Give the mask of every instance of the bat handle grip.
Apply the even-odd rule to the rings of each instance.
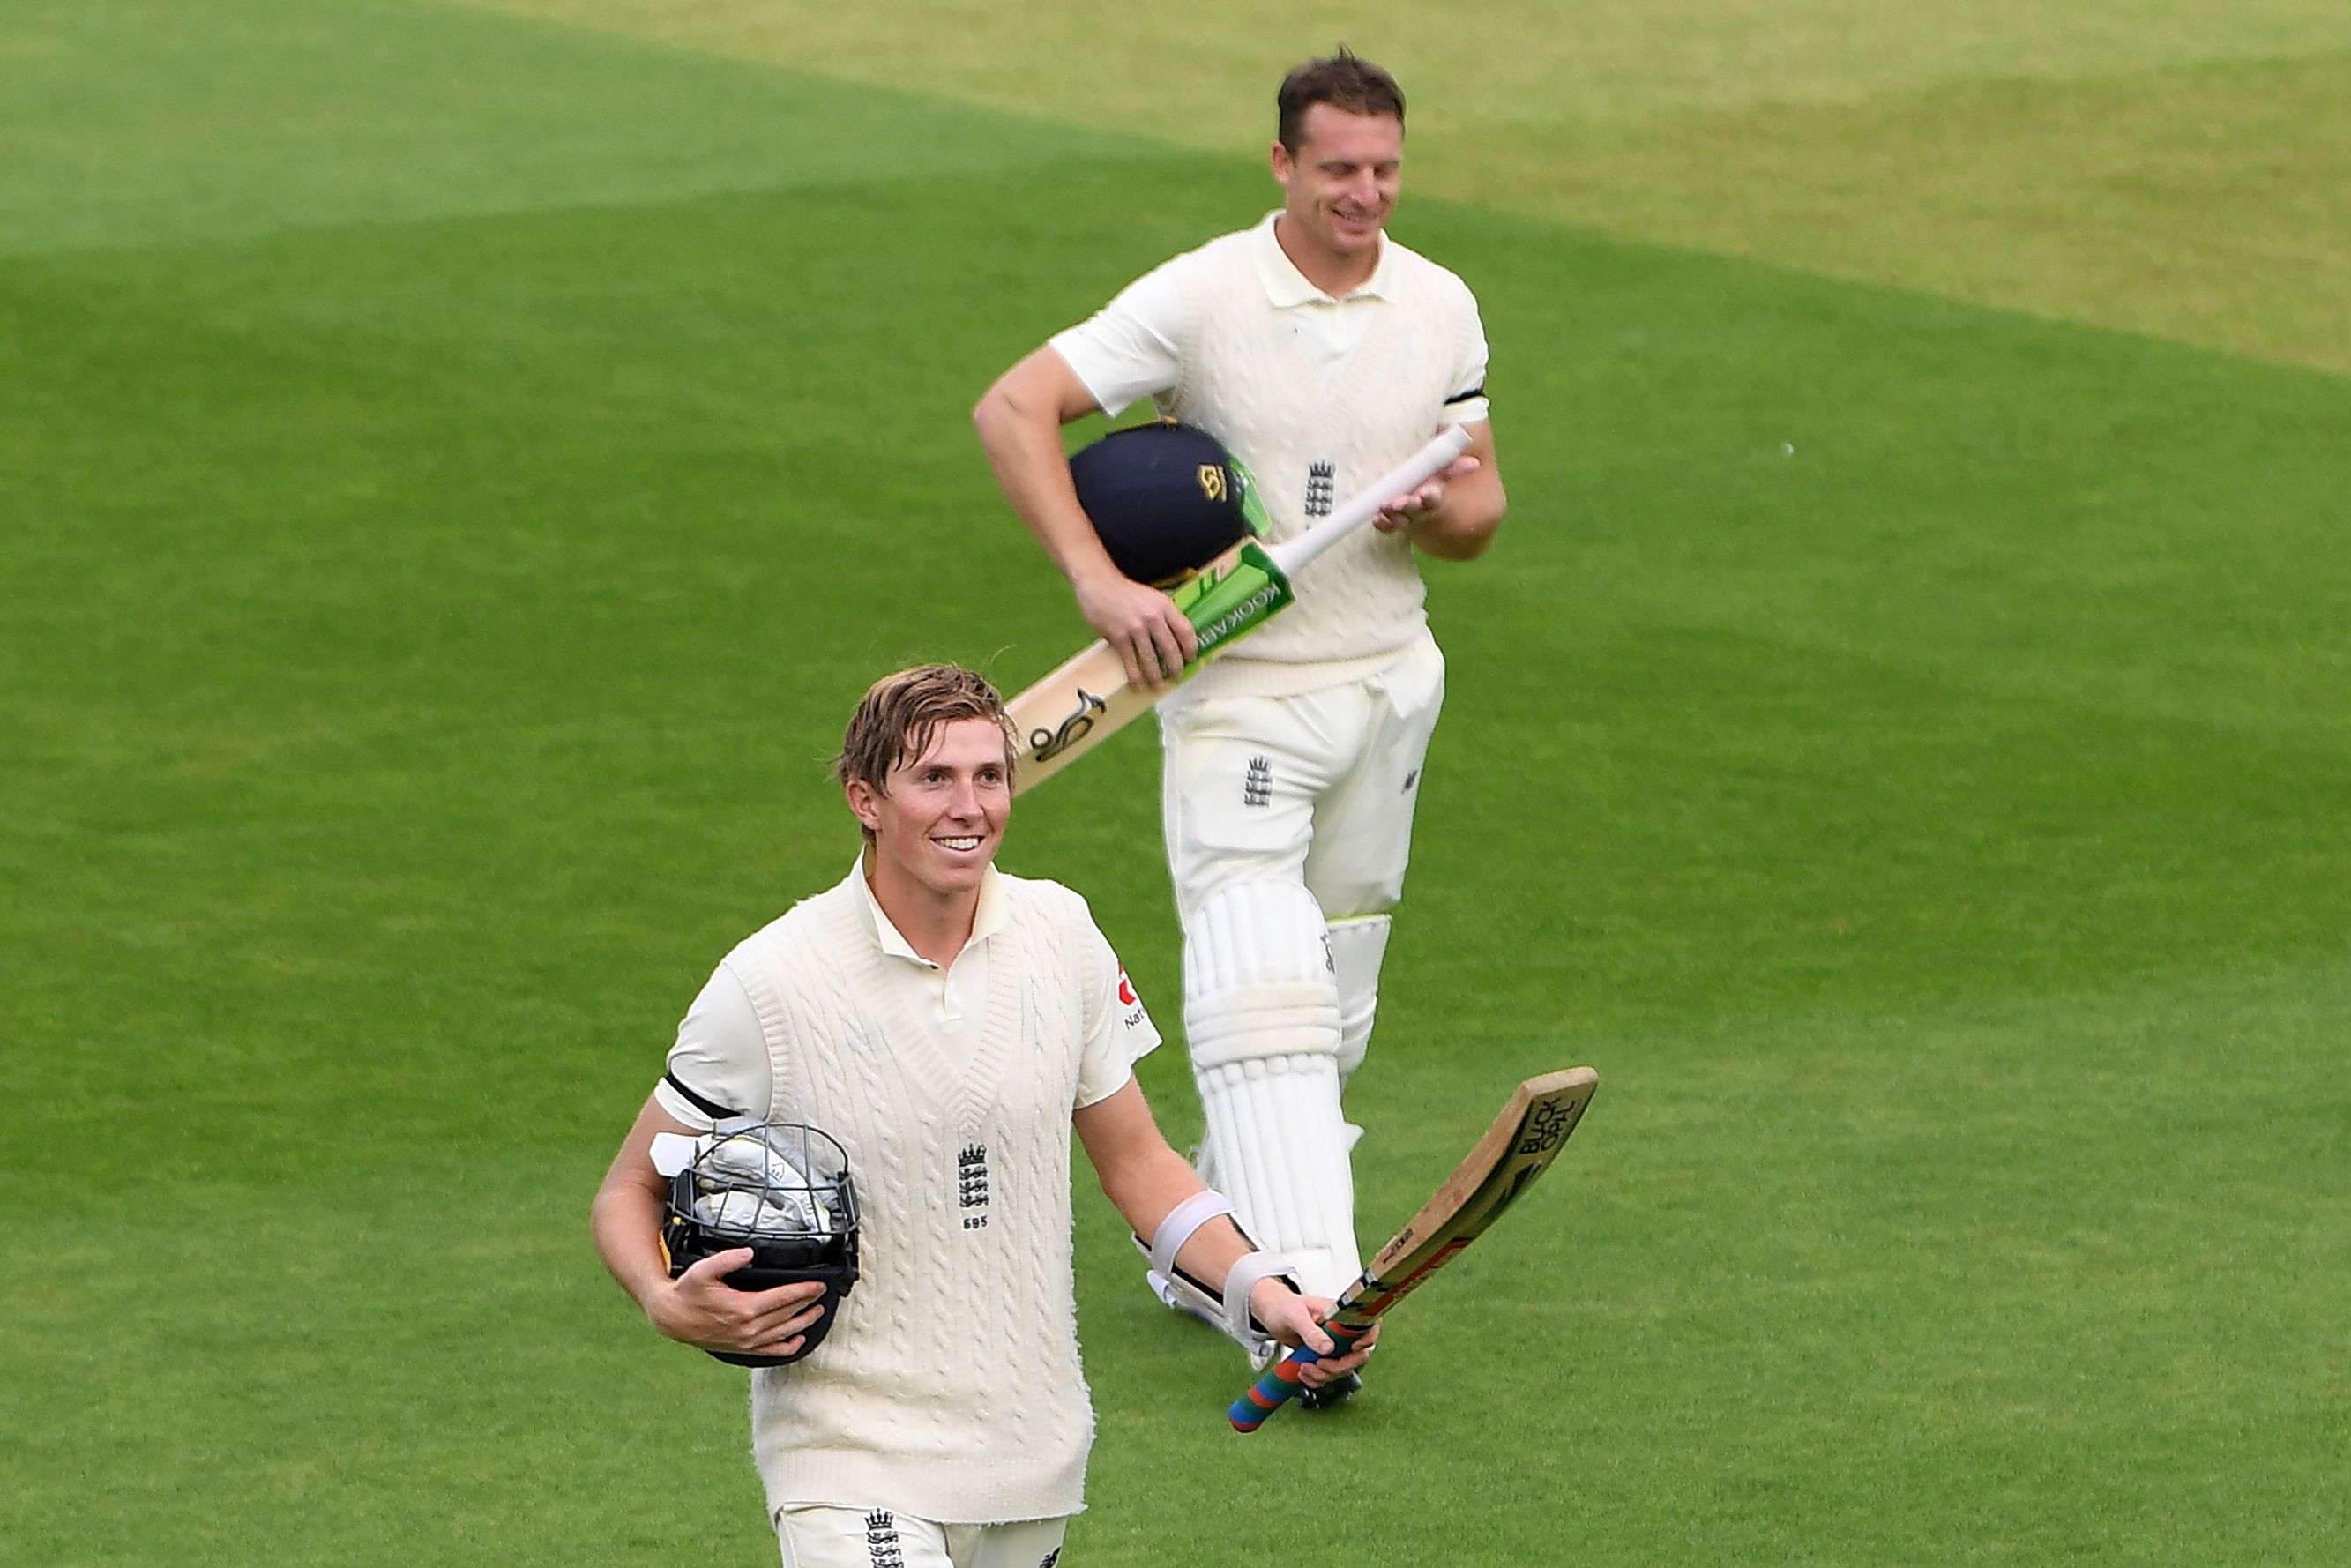
[[[1228,1409],[1228,1418],[1234,1429],[1244,1434],[1254,1432],[1268,1418],[1303,1390],[1300,1375],[1301,1369],[1325,1357],[1302,1344],[1274,1363]],[[1350,1330],[1330,1322],[1322,1325],[1335,1345],[1333,1354],[1343,1355],[1369,1329]]]

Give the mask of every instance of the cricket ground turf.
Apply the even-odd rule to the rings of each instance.
[[[731,942],[843,870],[854,840],[822,771],[853,697],[883,668],[952,656],[1018,687],[1084,638],[1067,595],[995,493],[966,416],[998,370],[1153,263],[1272,204],[1260,161],[1279,69],[1343,36],[1415,95],[1401,238],[1461,271],[1481,296],[1510,521],[1488,559],[1429,571],[1451,676],[1371,1061],[1352,1092],[1366,1242],[1404,1218],[1523,1076],[1586,1061],[1604,1073],[1592,1114],[1539,1193],[1396,1315],[1362,1398],[1233,1436],[1238,1357],[1148,1300],[1116,1217],[1080,1178],[1080,1322],[1102,1428],[1067,1564],[2338,1564],[2351,1557],[2351,37],[2314,0],[1996,0],[1933,32],[1884,0],[1687,7],[1413,5],[1167,10],[630,0],[15,0],[0,11],[0,1562],[32,1565],[770,1563],[737,1373],[652,1335],[593,1258],[585,1206],[689,998]],[[1021,800],[1004,863],[1082,890],[1172,1040],[1141,1071],[1176,1142],[1195,1134],[1148,734],[1129,735]]]

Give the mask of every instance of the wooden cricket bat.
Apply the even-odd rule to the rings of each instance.
[[[1416,1214],[1375,1256],[1362,1276],[1343,1292],[1324,1328],[1343,1354],[1389,1310],[1479,1237],[1549,1167],[1578,1124],[1598,1084],[1597,1071],[1585,1065],[1547,1074],[1522,1082],[1478,1143]],[[1299,1369],[1322,1358],[1314,1352],[1300,1346],[1270,1368],[1228,1411],[1236,1430],[1251,1433],[1300,1391]]]
[[[1288,541],[1270,547],[1251,538],[1233,548],[1169,592],[1196,630],[1198,653],[1176,679],[1186,679],[1208,660],[1293,601],[1292,578],[1340,539],[1373,520],[1383,504],[1440,473],[1466,450],[1470,438],[1463,427],[1453,424],[1330,517]],[[1121,658],[1099,639],[1017,695],[1008,706],[1020,741],[1014,771],[1015,793],[1033,788],[1152,706],[1174,685],[1155,691],[1127,679]]]

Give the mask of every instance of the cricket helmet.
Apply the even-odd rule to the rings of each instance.
[[[1211,436],[1196,428],[1169,420],[1115,431],[1076,453],[1069,462],[1078,498],[1115,565],[1130,579],[1163,587],[1179,580],[1246,537],[1264,535],[1268,526],[1261,499],[1249,472]]]
[[[786,1364],[808,1355],[823,1341],[858,1276],[858,1212],[846,1153],[831,1136],[803,1124],[751,1122],[747,1118],[722,1122],[713,1133],[696,1140],[694,1159],[672,1177],[662,1235],[671,1279],[712,1255],[747,1247],[753,1260],[725,1277],[735,1290],[759,1291],[812,1280],[824,1284],[818,1318],[794,1355],[780,1357],[710,1351],[717,1360],[754,1368]]]

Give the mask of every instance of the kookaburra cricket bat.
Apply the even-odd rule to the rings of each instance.
[[[1377,1253],[1360,1278],[1343,1292],[1324,1327],[1342,1354],[1364,1334],[1377,1320],[1486,1230],[1547,1169],[1576,1127],[1596,1089],[1599,1075],[1592,1067],[1575,1067],[1523,1082],[1476,1145],[1410,1221]],[[1231,1425],[1241,1433],[1252,1432],[1300,1391],[1299,1369],[1322,1358],[1301,1346],[1271,1366],[1228,1411]]]
[[[1196,630],[1197,654],[1176,677],[1177,683],[1293,601],[1292,578],[1333,544],[1372,520],[1384,503],[1436,476],[1465,451],[1470,439],[1463,427],[1453,424],[1333,514],[1290,540],[1269,548],[1253,539],[1241,542],[1169,592]],[[1015,792],[1035,786],[1151,707],[1175,683],[1155,691],[1128,680],[1120,656],[1099,640],[1017,695],[1008,706],[1020,741],[1014,771]]]

